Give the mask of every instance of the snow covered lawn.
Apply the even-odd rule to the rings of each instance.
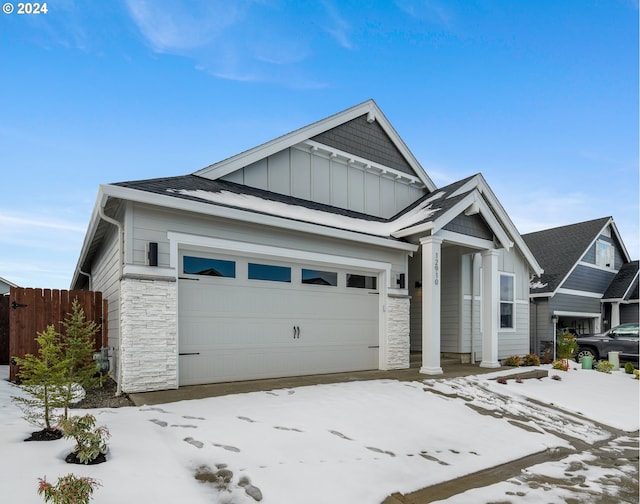
[[[150,407],[88,410],[111,432],[109,462],[94,466],[68,465],[63,460],[73,447],[73,441],[22,442],[35,428],[25,422],[9,397],[21,393],[17,387],[0,378],[0,447],[0,485],[3,502],[42,503],[36,492],[39,476],[51,482],[70,472],[95,478],[103,484],[94,495],[94,503],[255,503],[260,493],[264,504],[312,503],[378,504],[393,492],[406,493],[534,453],[563,447],[573,451],[572,438],[590,444],[608,442],[614,452],[617,444],[637,444],[640,382],[618,370],[612,375],[577,369],[567,372],[549,370],[563,380],[535,379],[503,385],[489,379],[497,374],[442,380],[425,379],[422,383],[382,380],[311,386],[202,399]],[[555,486],[546,489],[524,488],[521,482],[506,482],[456,496],[444,502],[481,502],[508,497],[513,502],[538,502],[543,491],[545,501],[563,501],[567,490]],[[588,481],[605,479],[600,468],[589,469],[589,454],[574,453],[574,459],[530,469],[538,476],[562,477],[562,469],[572,462],[580,464]],[[223,467],[234,474],[226,489],[194,479],[197,473],[215,473]],[[633,434],[615,436],[589,419]],[[588,490],[599,493],[616,491],[595,482]],[[622,466],[614,470],[626,477],[638,468]],[[559,410],[535,403],[527,398],[554,404]],[[0,366],[0,377],[8,377],[8,368]]]

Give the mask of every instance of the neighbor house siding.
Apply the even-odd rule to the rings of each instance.
[[[560,311],[580,313],[601,313],[601,303],[599,298],[595,297],[590,297],[559,293],[554,296],[551,300],[551,309],[554,311]]]
[[[578,265],[572,272],[566,280],[560,287],[563,288],[580,291],[591,292],[603,294],[611,283],[617,272],[612,270],[610,271],[584,265]]]
[[[639,305],[637,302],[630,304],[622,304],[620,307],[620,323],[637,323],[640,317]]]

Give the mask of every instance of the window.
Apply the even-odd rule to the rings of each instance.
[[[315,270],[306,269],[302,268],[302,284],[310,284],[330,286],[337,286],[337,272],[330,272]]]
[[[514,278],[512,275],[500,274],[500,328],[505,329],[510,329],[514,328]]]
[[[291,268],[287,267],[252,263],[248,263],[248,278],[254,280],[260,280],[291,283]]]
[[[353,274],[346,274],[347,282],[347,287],[355,288],[368,289],[377,289],[377,278],[374,276],[369,276]]]
[[[236,265],[235,261],[187,256],[183,256],[183,272],[186,274],[210,276],[235,278],[236,274]]]
[[[596,265],[613,269],[614,267],[614,248],[612,244],[608,242],[599,240],[596,243]]]

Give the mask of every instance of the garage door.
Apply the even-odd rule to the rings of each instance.
[[[377,273],[322,266],[290,263],[259,258],[249,258],[184,251],[180,254],[182,270],[179,280],[179,385],[185,385],[347,371],[377,369],[379,352]]]

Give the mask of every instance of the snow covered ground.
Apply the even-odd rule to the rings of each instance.
[[[564,502],[569,495],[584,503],[609,495],[613,501],[627,499],[620,486],[638,485],[639,381],[619,370],[610,375],[588,370],[574,369],[568,372],[549,370],[563,380],[535,379],[500,384],[490,379],[498,374],[418,382],[383,380],[311,386],[234,395],[153,406],[89,410],[110,432],[108,463],[92,466],[68,465],[63,460],[73,447],[73,441],[22,442],[35,428],[24,421],[18,408],[9,398],[22,393],[18,387],[0,379],[0,486],[3,502],[42,503],[36,492],[39,476],[51,482],[68,473],[93,477],[103,484],[94,495],[94,503],[255,503],[260,493],[264,504],[313,503],[378,504],[393,492],[407,493],[537,452],[564,448],[571,452],[559,461],[540,464],[507,481],[464,492],[441,502],[452,503],[513,502]],[[225,489],[196,479],[195,474],[217,473],[221,468],[234,473]],[[8,368],[0,365],[0,377],[8,377]],[[630,454],[637,462],[623,462]]]

